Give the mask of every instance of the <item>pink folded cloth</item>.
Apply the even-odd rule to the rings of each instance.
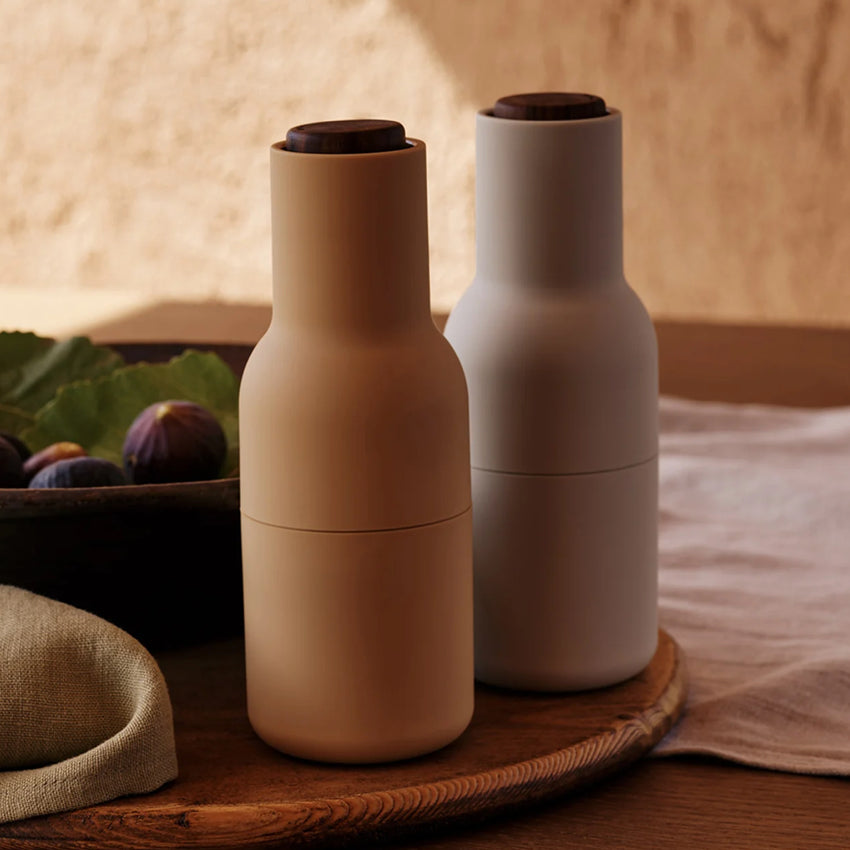
[[[662,397],[660,404],[660,552],[659,599],[661,624],[683,648],[690,677],[690,691],[684,718],[655,749],[652,755],[708,754],[749,765],[789,772],[850,775],[850,408],[802,409],[692,401]]]

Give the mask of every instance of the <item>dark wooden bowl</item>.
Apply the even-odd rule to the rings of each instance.
[[[238,477],[205,482],[63,489],[0,489],[0,583],[15,585],[90,611],[129,632],[151,650],[173,648],[242,633],[241,550]],[[217,351],[240,377],[252,346],[178,343],[116,344],[111,345],[130,362],[164,362],[188,348]]]

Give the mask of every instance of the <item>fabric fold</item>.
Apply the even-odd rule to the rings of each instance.
[[[790,772],[850,775],[850,408],[804,409],[691,401],[667,397],[660,399],[660,450],[659,607],[661,625],[676,639],[685,653],[690,679],[689,699],[682,720],[654,750],[652,755],[707,754],[753,766]]]
[[[152,656],[136,639],[103,619],[63,603],[8,585],[0,586],[0,823],[75,809],[123,796],[154,791],[178,775],[171,703],[164,677]]]

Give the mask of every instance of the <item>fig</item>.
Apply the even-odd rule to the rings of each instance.
[[[12,434],[5,432],[0,432],[0,438],[4,439],[12,445],[17,451],[22,461],[26,461],[31,455],[32,453],[28,445],[18,437]]]
[[[0,437],[0,487],[9,488],[17,488],[26,486],[22,460],[16,447],[5,437]]]
[[[114,486],[128,484],[124,473],[118,465],[102,458],[85,456],[78,456],[58,460],[39,470],[29,483],[29,488],[64,488]]]
[[[150,405],[137,416],[126,433],[122,453],[124,470],[130,482],[136,484],[210,480],[219,477],[226,454],[227,444],[225,433],[215,416],[200,404],[185,400],[168,400]]]
[[[82,446],[76,443],[67,441],[60,441],[49,445],[31,455],[23,464],[25,480],[29,482],[39,471],[56,462],[63,459],[86,456],[87,452]]]

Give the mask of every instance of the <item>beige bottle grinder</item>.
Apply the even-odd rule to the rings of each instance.
[[[240,470],[248,717],[258,736],[286,754],[321,761],[359,763],[390,761],[432,752],[459,737],[471,719],[474,700],[471,496],[467,389],[458,357],[433,322],[430,306],[425,144],[406,135],[397,121],[322,122],[293,128],[270,150],[273,290],[272,320],[245,367],[240,390]]]
[[[612,685],[635,675],[650,662],[657,645],[657,524],[658,390],[656,338],[650,316],[623,276],[621,114],[594,95],[546,92],[505,97],[476,116],[476,274],[452,312],[444,331],[463,364],[469,391],[473,482],[476,675],[481,681],[509,688],[566,691]]]

